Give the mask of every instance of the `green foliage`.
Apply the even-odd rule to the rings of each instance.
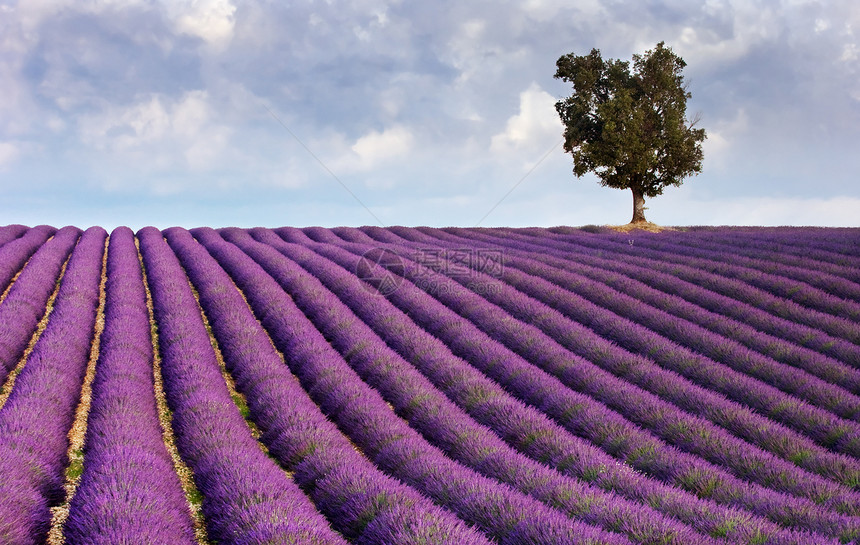
[[[691,94],[687,92],[681,72],[687,64],[660,41],[655,49],[633,57],[632,71],[629,62],[612,59],[604,60],[596,48],[587,55],[566,54],[558,59],[555,77],[573,85],[573,94],[556,103],[556,109],[564,125],[564,150],[573,155],[573,171],[577,178],[594,171],[603,186],[633,190],[634,196],[655,197],[668,185],[680,186],[683,178],[701,172],[703,156],[701,143],[706,137],[705,130],[694,128],[698,120],[688,121],[686,117],[686,103]]]
[[[67,480],[74,480],[78,478],[82,475],[83,471],[83,461],[81,458],[83,452],[78,449],[76,452],[76,457],[72,459],[67,467],[65,472]]]

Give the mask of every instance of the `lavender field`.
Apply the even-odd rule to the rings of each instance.
[[[0,545],[39,544],[511,544],[765,544],[796,545],[860,543],[860,229],[790,228],[692,228],[675,231],[620,233],[602,228],[336,228],[116,230],[11,226],[0,230]]]

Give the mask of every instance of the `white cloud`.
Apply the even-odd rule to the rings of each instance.
[[[710,28],[702,25],[700,21],[691,21],[691,25],[680,27],[676,39],[666,41],[691,65],[701,65],[726,63],[739,59],[759,44],[768,43],[776,39],[784,29],[786,19],[793,14],[776,8],[735,1],[707,1],[702,13],[716,20],[722,20],[730,23],[731,33],[717,32],[715,27]],[[648,44],[638,50],[643,50],[654,45]]]
[[[98,16],[108,22],[112,14],[150,9],[154,8],[162,12],[170,22],[176,32],[198,37],[211,46],[222,47],[229,43],[234,34],[236,8],[230,0],[162,0],[155,4],[147,0],[30,0],[20,3],[13,9],[3,11],[11,11],[27,34],[31,36],[44,21],[62,14],[73,12]],[[132,36],[138,31],[131,26],[121,30]]]
[[[25,83],[19,73],[18,63],[6,61],[0,55],[0,93],[4,97],[0,102],[0,131],[11,133],[18,133],[25,132],[32,124],[32,114],[35,106],[31,97],[27,91]]]
[[[122,9],[143,4],[145,2],[132,0],[29,0],[24,2],[18,2],[14,9],[20,22],[26,29],[30,30],[37,26],[43,21],[63,12],[74,11],[81,13],[99,14],[109,10]]]
[[[127,107],[120,107],[110,106],[103,112],[94,116],[86,116],[81,119],[81,131],[84,141],[99,149],[110,149],[118,151],[133,149],[145,143],[161,139],[169,129],[170,119],[167,111],[162,103],[163,99],[157,95],[153,95],[148,98]]]
[[[399,125],[387,129],[382,132],[372,131],[361,137],[350,147],[356,160],[352,161],[352,167],[357,170],[369,170],[381,164],[404,156],[413,148],[414,136],[408,128]]]
[[[526,90],[520,93],[519,112],[508,119],[504,131],[493,136],[491,140],[490,149],[493,153],[504,155],[515,153],[521,153],[534,154],[544,149],[554,141],[559,139],[563,129],[555,108],[556,99],[546,92],[537,83],[532,83]]]
[[[210,110],[208,102],[208,93],[198,90],[186,94],[176,105],[173,112],[173,118],[172,123],[176,132],[182,135],[193,137],[197,135],[208,121],[210,116]]]
[[[353,32],[360,41],[366,43],[371,42],[377,30],[386,27],[389,22],[387,7],[382,7],[373,12],[374,18],[366,25],[357,24],[353,26]]]
[[[228,0],[185,0],[165,2],[165,6],[168,14],[179,32],[198,37],[202,39],[208,44],[217,48],[226,46],[232,39],[235,26],[234,14],[237,8]]]
[[[463,22],[460,26],[458,31],[450,41],[448,45],[451,57],[451,64],[461,72],[456,83],[465,84],[481,70],[486,68],[485,61],[488,52],[482,42],[487,24],[483,19],[474,19]]]
[[[470,91],[475,87],[503,78],[515,64],[528,56],[529,48],[507,40],[511,37],[498,27],[502,23],[481,18],[468,18],[451,30],[452,34],[446,45],[444,54],[439,58],[455,68],[459,74],[453,83],[455,88]],[[515,33],[516,29],[508,28],[504,30]],[[508,27],[514,26],[515,20]]]
[[[222,154],[227,147],[230,133],[228,128],[213,122],[208,93],[199,90],[185,93],[182,97],[174,100],[159,94],[151,94],[128,106],[107,106],[99,114],[82,117],[78,126],[82,141],[94,149],[121,156],[140,169],[146,170],[168,168],[189,168],[193,170],[208,170],[223,161]]]

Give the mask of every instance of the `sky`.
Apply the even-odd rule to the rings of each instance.
[[[117,1],[113,0],[0,0],[0,225],[11,223],[116,227],[338,225],[531,226],[624,224],[632,215],[631,192],[601,187],[592,174],[577,179],[561,143],[562,127],[553,104],[573,91],[570,85],[553,78],[558,57],[599,49],[604,58],[628,60],[663,41],[687,62],[684,75],[690,94],[687,116],[699,115],[707,132],[702,173],[646,202],[648,219],[661,225],[860,225],[860,5],[854,0],[813,1],[649,0],[602,2],[596,0],[456,1],[409,2],[384,0],[259,2],[236,0]]]

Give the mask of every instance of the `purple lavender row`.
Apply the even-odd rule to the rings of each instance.
[[[132,231],[125,226],[111,232],[108,251],[104,331],[101,336],[97,371],[92,386],[92,396],[84,448],[84,464],[80,482],[70,504],[70,513],[64,529],[66,543],[70,545],[107,545],[119,543],[162,543],[194,545],[195,541],[190,511],[178,477],[163,440],[154,393],[152,338],[141,269]]]
[[[791,277],[819,287],[832,294],[839,293],[857,300],[860,289],[860,271],[857,267],[858,263],[840,265],[830,262],[831,255],[806,246],[803,238],[795,241],[796,246],[802,246],[805,250],[802,255],[793,254],[786,251],[786,247],[757,243],[748,237],[728,237],[723,233],[707,236],[697,236],[686,233],[666,232],[666,239],[680,245],[697,247],[720,253],[730,259],[733,264],[749,266],[767,272]],[[825,281],[830,277],[838,277],[839,283]],[[844,285],[846,291],[840,291]]]
[[[478,376],[465,362],[448,360],[437,363],[438,371],[446,376],[430,382],[383,342],[369,326],[354,318],[353,309],[364,319],[379,319],[407,345],[421,336],[430,337],[383,298],[368,297],[367,286],[352,274],[302,247],[287,245],[282,242],[275,247],[316,277],[332,291],[314,292],[314,303],[303,300],[306,292],[297,292],[296,301],[301,306],[328,309],[311,317],[313,321],[363,379],[383,395],[413,427],[452,458],[487,476],[508,484],[572,516],[611,531],[621,531],[636,541],[671,543],[706,543],[710,540],[644,506],[624,500],[554,471],[516,451],[483,426],[476,424],[469,415],[444,395],[454,396],[479,414],[488,410],[476,400],[476,389],[488,389],[490,382],[464,384],[461,374],[471,371],[473,377]],[[498,416],[505,415],[505,420],[525,410],[525,406],[506,395],[497,387],[494,394],[507,397],[507,403],[495,400],[494,408]],[[254,231],[260,240],[278,242],[278,236],[269,231]],[[550,421],[535,410],[528,414],[546,427]],[[445,350],[438,340],[433,348],[423,345],[415,350]],[[447,387],[444,394],[435,388],[437,383]]]
[[[673,373],[667,373],[645,359],[622,350],[543,304],[535,301],[494,278],[483,278],[478,274],[471,279],[448,275],[431,283],[435,297],[522,356],[559,377],[569,386],[586,393],[679,447],[731,469],[737,475],[775,489],[797,494],[849,514],[855,514],[858,506],[854,493],[845,487],[809,473],[733,436],[711,422],[689,414],[659,397],[690,389],[701,399],[710,399],[720,415],[741,414],[754,419],[755,415],[747,409],[698,387],[690,385]],[[409,231],[395,228],[387,230],[365,228],[381,240],[401,239],[393,234],[392,230]],[[659,464],[650,470],[662,478],[673,473],[674,464]],[[634,451],[638,463],[649,464],[654,456],[653,447],[648,447],[645,457]],[[459,283],[484,292],[483,297],[453,289]],[[498,319],[507,315],[506,306],[526,320]],[[653,388],[656,393],[644,391],[642,386]],[[535,342],[541,346],[541,350],[534,350]],[[536,321],[542,328],[529,324]],[[427,241],[416,246],[427,247]],[[615,376],[611,369],[625,377]],[[417,230],[412,236],[421,238]]]
[[[387,296],[414,320],[444,341],[461,357],[503,385],[505,389],[543,411],[576,433],[589,438],[623,459],[632,454],[635,463],[639,454],[656,448],[666,456],[666,450],[677,459],[666,459],[662,469],[676,467],[675,482],[692,491],[721,489],[730,492],[712,496],[719,501],[743,507],[768,516],[782,523],[828,532],[833,519],[831,515],[806,517],[813,504],[741,482],[724,471],[667,446],[594,400],[564,387],[556,378],[536,368],[487,336],[468,322],[459,321],[457,329],[445,325],[458,321],[459,316],[406,282]],[[538,460],[552,460],[554,465],[603,487],[652,505],[705,532],[719,534],[725,520],[736,516],[719,507],[640,475],[617,470],[628,467],[602,460],[607,455],[593,448],[584,451],[575,441],[565,443],[564,433],[546,429],[508,408],[503,414],[516,414],[511,421],[484,422],[518,448]],[[376,242],[355,229],[340,228],[333,230],[346,240],[366,244]],[[443,289],[450,287],[429,274],[419,273],[410,277],[413,281]],[[436,359],[441,350],[435,347],[417,350],[412,357]],[[347,267],[328,246],[318,246],[315,250]],[[443,371],[455,372],[458,382],[466,373],[445,360]],[[754,542],[767,532],[757,527],[748,534]],[[373,246],[353,246],[348,248],[359,255]],[[524,436],[533,430],[527,443],[518,442],[518,432]],[[387,312],[380,320],[384,328],[391,318]],[[494,399],[491,407],[495,409],[500,403]],[[753,526],[760,523],[755,520],[746,522]],[[738,529],[745,532],[750,529],[740,525]],[[357,262],[358,269],[367,262]]]
[[[687,239],[691,242],[696,241],[705,241],[709,243],[722,245],[749,257],[758,257],[808,268],[812,268],[823,265],[832,272],[855,281],[860,281],[860,274],[856,269],[860,264],[857,256],[853,257],[839,252],[836,248],[845,248],[846,240],[833,246],[827,241],[817,237],[809,229],[782,236],[757,232],[739,233],[734,229],[713,230],[683,233],[668,233],[672,238]],[[856,245],[857,236],[854,240]]]
[[[54,290],[63,265],[79,237],[81,231],[74,227],[64,227],[49,241],[41,246],[32,257],[12,287],[0,306],[0,385],[4,382],[11,371],[17,365],[46,310],[47,302]],[[41,239],[46,230],[43,230],[36,240]]]
[[[210,254],[183,229],[171,228],[164,232],[198,291],[201,303],[222,349],[226,366],[236,378],[237,386],[246,396],[252,418],[258,423],[263,433],[261,438],[284,467],[294,472],[299,484],[305,487],[336,529],[349,538],[361,542],[382,542],[394,545],[430,541],[434,543],[490,545],[481,534],[412,489],[380,472],[369,460],[358,453],[332,423],[326,419],[285,365],[229,276],[212,256],[213,254],[237,275],[262,291],[267,301],[265,272],[236,247],[223,241],[217,233],[208,229],[194,231],[200,239],[206,241]],[[272,279],[268,278],[270,289],[284,293]]]
[[[857,228],[823,228],[805,227],[801,228],[721,227],[693,227],[686,230],[699,236],[711,233],[715,236],[732,237],[741,236],[757,240],[770,241],[775,241],[794,248],[795,252],[799,249],[798,241],[802,239],[803,245],[812,244],[817,248],[830,252],[845,259],[854,260],[860,257],[860,248],[857,243],[860,233]],[[568,237],[578,237],[586,234],[581,229],[562,226],[544,229],[547,233],[561,235]],[[609,228],[601,231],[606,234],[615,234]]]
[[[640,262],[635,259],[629,259],[623,254],[614,254],[609,257],[601,258],[575,248],[565,243],[553,242],[547,237],[528,236],[520,233],[482,230],[481,232],[493,237],[493,242],[502,245],[527,243],[535,247],[534,259],[542,259],[541,253],[553,254],[563,258],[572,251],[576,252],[576,260],[564,259],[569,263],[573,261],[600,270],[609,269],[668,294],[680,297],[696,306],[719,315],[734,319],[758,330],[829,356],[855,368],[860,366],[860,347],[843,339],[830,336],[818,329],[780,318],[741,300],[731,298],[701,286],[711,286],[706,278],[691,278],[689,282],[673,274],[659,271],[656,262]]]
[[[706,360],[697,361],[695,355],[632,322],[594,305],[540,278],[523,273],[512,267],[507,267],[494,278],[474,270],[476,278],[496,282],[496,288],[485,297],[522,321],[534,323],[545,333],[569,349],[621,377],[637,384],[687,412],[712,421],[718,426],[688,423],[689,428],[699,430],[704,438],[685,448],[718,464],[727,464],[738,475],[786,492],[811,498],[827,497],[853,501],[851,487],[860,482],[860,475],[853,460],[827,451],[805,437],[767,419],[746,408],[655,364],[653,358],[667,366],[675,365],[678,373],[692,373],[692,367],[708,365]],[[837,419],[825,411],[817,410],[774,389],[725,369],[721,375],[727,383],[730,378],[748,387],[765,401],[768,395],[776,399],[768,409],[775,414],[774,406],[779,402],[785,412],[799,414],[801,418],[815,417],[820,425],[829,426],[823,433],[842,433],[833,440],[834,447],[852,451],[857,438],[851,422]],[[391,228],[406,236],[424,242],[448,240],[447,244],[462,244],[462,240],[439,231],[438,238],[421,239],[427,236],[407,228]],[[841,482],[842,486],[797,468],[789,459]],[[452,276],[458,283],[463,281],[462,276]],[[622,348],[613,345],[611,341],[620,341]],[[631,337],[640,343],[634,346]],[[731,393],[741,396],[744,391]]]
[[[489,235],[483,231],[467,230],[458,233],[472,240],[504,247],[508,251],[517,252],[516,248],[524,248],[522,256],[590,278],[628,295],[642,302],[738,342],[762,354],[810,373],[822,379],[856,393],[860,391],[860,371],[838,360],[769,333],[763,332],[736,319],[728,318],[705,308],[710,298],[715,300],[720,297],[708,291],[661,274],[632,266],[619,265],[618,261],[596,258],[566,259],[566,252],[525,240]],[[641,276],[660,277],[663,291],[649,286],[644,282],[634,278],[637,274]],[[704,301],[702,305],[693,303],[669,291],[683,284],[687,285],[683,288],[689,299]],[[842,341],[843,345],[858,347]],[[860,361],[859,349],[856,359]]]
[[[589,278],[612,288],[654,308],[659,309],[742,344],[759,353],[801,369],[833,384],[838,385],[852,392],[860,392],[860,371],[840,361],[760,331],[737,320],[725,317],[689,302],[681,297],[651,287],[617,270],[617,263],[604,260],[600,267],[573,260],[565,259],[564,254],[549,248],[526,242],[512,241],[508,242],[473,230],[466,230],[458,233],[472,240],[492,244],[502,244],[509,251],[523,251],[522,256],[553,266],[556,270],[566,270]],[[552,276],[559,274],[553,271]]]
[[[594,401],[569,391],[556,379],[537,370],[483,335],[422,291],[406,281],[385,298],[368,296],[367,287],[348,271],[364,271],[370,245],[349,245],[354,254],[330,244],[315,244],[297,231],[289,239],[296,245],[274,240],[271,232],[252,230],[253,235],[294,259],[335,293],[373,329],[354,333],[356,344],[379,335],[388,345],[417,368],[432,383],[422,387],[413,370],[405,368],[382,349],[375,349],[365,356],[368,362],[351,362],[356,367],[366,368],[362,376],[378,388],[395,407],[405,407],[404,414],[415,427],[454,457],[488,475],[507,482],[552,505],[562,506],[570,513],[611,530],[620,521],[631,520],[627,533],[632,539],[652,543],[656,536],[642,518],[642,504],[651,505],[668,516],[682,521],[703,534],[729,538],[736,542],[753,542],[767,535],[769,543],[807,543],[815,540],[805,533],[782,532],[778,526],[745,512],[720,506],[642,476],[554,422],[534,407],[538,406],[554,417],[567,412],[574,406]],[[437,388],[463,409],[442,411],[435,404],[430,411],[418,406],[414,400],[430,401],[438,397]],[[354,356],[347,341],[335,341],[345,333],[334,323],[326,333],[342,352]],[[484,439],[485,432],[471,424],[462,411],[489,428],[516,451],[512,451],[497,440]],[[455,356],[446,345],[420,327],[441,332],[441,337],[459,347],[465,359]],[[545,464],[578,479],[573,483],[558,479],[558,473],[539,469]],[[307,246],[343,268],[332,267],[308,252]],[[614,495],[602,496],[596,489],[615,490],[633,503]],[[580,489],[571,500],[558,499],[574,486]],[[652,524],[666,525],[664,517],[653,516]],[[526,406],[506,391],[511,391],[534,406]],[[502,387],[480,373],[475,367],[501,382]],[[593,483],[587,489],[579,482],[580,477]],[[693,537],[678,537],[681,542],[693,543]],[[535,488],[533,480],[538,477],[545,484]],[[329,309],[340,305],[336,301],[324,303]],[[682,536],[681,529],[671,529],[672,534]],[[522,454],[540,462],[537,466]],[[444,399],[432,403],[446,406]],[[608,418],[622,420],[616,413]],[[401,385],[412,385],[408,392]],[[491,465],[486,460],[499,459]]]
[[[575,238],[575,246],[571,247],[571,241],[563,242],[567,248],[579,251],[586,248],[598,253],[607,251],[625,262],[630,261],[684,279],[741,302],[755,306],[775,316],[812,327],[860,346],[860,330],[855,321],[835,316],[829,313],[804,306],[796,302],[775,295],[764,289],[754,286],[735,278],[729,278],[706,269],[711,262],[667,254],[658,255],[654,250],[629,244],[629,237],[618,239],[608,236],[589,237],[581,235]],[[546,230],[522,229],[518,231],[539,239],[547,237]]]
[[[222,230],[223,235],[257,260],[289,294],[283,296],[276,326],[268,329],[277,347],[293,358],[297,355],[297,340],[303,343],[314,338],[314,351],[298,361],[288,361],[305,388],[322,408],[378,466],[402,481],[418,489],[471,524],[475,525],[492,538],[504,544],[599,543],[630,543],[624,537],[602,531],[574,520],[511,488],[459,464],[428,443],[393,412],[377,391],[365,384],[291,300],[290,296],[306,301],[325,291],[322,285],[306,272],[298,273],[285,257],[272,248],[254,243],[244,230]],[[256,286],[242,286],[250,297]],[[310,315],[326,310],[319,304]]]
[[[347,419],[346,427],[359,436],[354,438],[360,446],[371,452],[377,462],[392,471],[399,477],[421,488],[504,542],[509,543],[616,543],[627,542],[619,537],[606,535],[570,520],[514,493],[506,487],[491,482],[455,464],[435,449],[429,447],[411,430],[392,415],[390,410],[374,392],[361,382],[334,352],[331,358],[341,363],[320,361],[304,363],[298,373],[319,373],[324,377],[330,373],[338,378],[323,379],[337,384],[328,384],[323,388],[311,381],[306,387],[315,391],[322,389],[320,402],[333,413]],[[323,351],[332,352],[331,348],[313,327],[307,322],[308,333],[294,333],[294,337],[318,336]],[[281,326],[291,328],[308,320],[293,306],[296,317],[289,315],[283,318],[288,323]],[[263,246],[273,257],[283,260],[283,256],[271,249]],[[525,513],[532,513],[534,520],[526,520]],[[351,429],[356,423],[362,423],[358,429]],[[308,368],[320,365],[324,366],[315,370]]]
[[[857,275],[848,264],[852,260],[847,256],[836,254],[819,249],[816,239],[799,232],[792,239],[793,246],[788,246],[771,238],[762,238],[753,232],[745,232],[732,229],[718,229],[707,231],[665,231],[658,236],[664,241],[683,246],[702,249],[723,254],[736,265],[747,264],[750,268],[757,269],[764,267],[770,272],[781,273],[783,266],[790,270],[796,268],[807,272],[811,269],[818,269],[838,277],[843,281]],[[842,261],[841,265],[833,261]]]
[[[851,229],[827,228],[793,228],[785,229],[754,227],[750,228],[736,227],[710,227],[683,230],[692,236],[704,238],[710,240],[719,240],[730,239],[725,243],[732,243],[732,239],[739,239],[739,242],[746,246],[768,249],[787,250],[798,255],[802,255],[811,250],[820,250],[825,253],[829,253],[831,257],[850,258],[846,252],[856,245],[860,232],[857,228]]]
[[[553,233],[556,229],[521,228],[515,229],[481,230],[500,239],[526,240],[532,243],[554,248],[562,252],[575,254],[586,262],[596,259],[610,259],[620,267],[635,266],[654,275],[662,275],[681,285],[692,284],[722,302],[705,301],[702,305],[711,310],[747,322],[764,331],[774,330],[777,335],[845,361],[856,356],[860,351],[860,333],[851,321],[820,312],[776,296],[737,279],[727,278],[679,262],[671,263],[655,258],[651,250],[637,247],[634,239],[628,239],[626,244],[611,242],[606,236],[564,236]],[[649,274],[638,276],[631,274],[646,283],[652,284]],[[660,288],[673,293],[672,288]]]
[[[75,249],[61,283],[54,309],[46,328],[35,345],[8,398],[0,413],[0,536],[0,542],[11,545],[36,545],[45,541],[51,518],[50,507],[59,503],[64,497],[64,471],[67,464],[68,434],[72,425],[86,371],[96,321],[103,251],[106,233],[102,228],[93,227],[86,231]],[[76,229],[59,232],[53,250],[71,238],[73,245],[78,236]],[[65,248],[61,247],[56,253],[64,260]],[[38,265],[42,262],[34,258],[30,265]]]
[[[18,238],[29,230],[26,226],[15,224],[0,227],[0,247]]]
[[[604,407],[600,402],[566,388],[516,355],[450,311],[454,310],[478,323],[475,317],[489,324],[505,314],[473,293],[458,286],[448,279],[416,264],[403,267],[402,261],[394,264],[393,270],[404,269],[404,275],[420,285],[433,286],[433,293],[441,303],[434,306],[435,313],[426,315],[416,310],[430,307],[421,299],[402,299],[409,290],[401,286],[388,296],[426,329],[445,341],[455,353],[502,383],[510,391],[525,401],[537,407],[574,433],[584,436],[608,452],[640,469],[668,482],[722,503],[742,507],[783,524],[829,534],[835,532],[847,536],[856,534],[858,521],[826,512],[808,500],[796,498],[741,481],[726,471],[667,445]],[[625,409],[625,399],[636,401],[640,391],[626,383],[561,349],[550,340],[514,333],[506,333],[533,352],[543,354],[542,367],[604,402],[610,392],[618,392],[619,411]],[[636,490],[644,485],[601,470],[595,475],[593,468],[586,464],[582,468],[561,457],[564,467],[608,487],[617,487],[636,498]],[[661,427],[683,438],[683,429],[668,420]],[[548,455],[527,445],[529,455],[546,460]],[[645,400],[656,406],[656,414],[667,412],[646,393]],[[294,240],[285,229],[278,232],[289,240]],[[380,230],[379,239],[385,234],[396,240],[388,231]],[[459,321],[458,329],[444,325]]]
[[[728,278],[734,278],[764,290],[776,296],[790,300],[809,308],[854,321],[860,320],[860,303],[850,299],[858,296],[857,286],[853,282],[823,274],[794,271],[787,267],[781,267],[779,271],[769,272],[759,263],[753,260],[742,260],[732,252],[701,249],[687,246],[647,234],[636,236],[636,243],[671,262],[678,262],[695,266],[700,269]],[[628,244],[628,239],[617,236],[611,236],[606,238],[618,244]]]
[[[638,300],[579,275],[543,264],[535,260],[508,254],[505,262],[516,271],[506,270],[506,280],[529,295],[544,302],[599,334],[634,353],[646,355],[662,367],[673,370],[697,384],[721,393],[812,438],[823,445],[856,457],[860,454],[860,424],[835,417],[860,419],[860,399],[844,389],[830,384],[807,373],[756,354],[731,340],[707,331],[673,315],[643,304]],[[791,442],[764,438],[770,444],[787,444],[790,450],[775,453],[806,468],[852,486],[860,482],[860,462],[800,442],[794,437]],[[745,431],[737,433],[751,441],[759,441]],[[457,245],[468,239],[458,238],[450,241]],[[812,403],[821,409],[804,405],[799,399]],[[804,450],[804,458],[797,460],[800,448]]]
[[[162,359],[162,370],[167,401],[173,412],[173,426],[180,455],[193,471],[196,486],[203,496],[202,508],[210,539],[225,544],[301,543],[318,544],[345,544],[344,540],[331,530],[327,522],[299,488],[276,463],[264,454],[232,399],[222,376],[197,303],[182,267],[158,230],[148,226],[137,233],[152,297]]]
[[[23,236],[7,243],[0,250],[0,295],[6,290],[16,273],[18,273],[28,260],[56,231],[53,227],[42,225],[29,230]]]

